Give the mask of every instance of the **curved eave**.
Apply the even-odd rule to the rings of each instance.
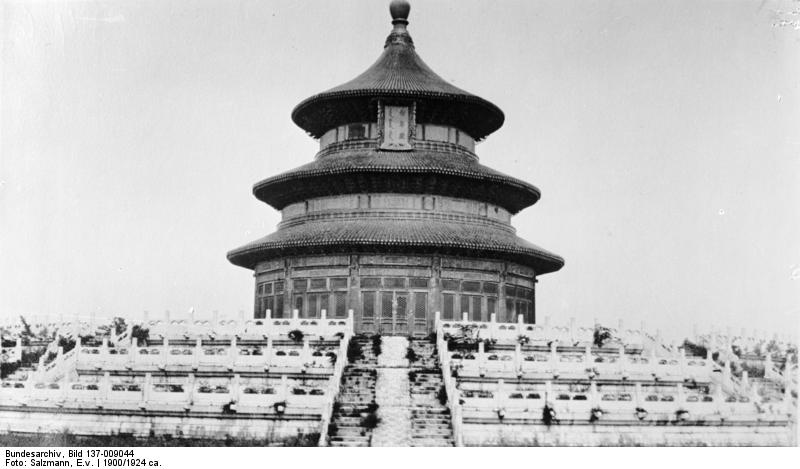
[[[493,170],[466,158],[435,155],[418,152],[407,152],[388,155],[381,152],[353,152],[350,156],[322,158],[293,170],[264,180],[254,185],[253,194],[260,200],[279,210],[291,203],[323,196],[359,193],[409,193],[441,195],[478,200],[498,205],[515,214],[537,202],[541,195],[539,189],[528,183]]]
[[[501,109],[490,102],[474,95],[454,94],[431,91],[358,89],[326,92],[308,98],[296,106],[292,113],[292,121],[315,138],[321,137],[327,130],[351,122],[374,122],[377,114],[375,102],[380,99],[399,99],[417,102],[416,118],[418,122],[452,125],[466,132],[479,141],[502,127],[505,117]]]
[[[457,255],[471,257],[507,260],[531,266],[538,275],[558,271],[564,264],[563,258],[513,235],[505,235],[484,227],[469,225],[455,225],[429,221],[405,222],[401,223],[386,223],[354,222],[342,224],[328,223],[308,224],[278,231],[261,239],[229,252],[227,257],[233,264],[253,270],[258,262],[290,255],[303,255],[362,252],[408,252]]]

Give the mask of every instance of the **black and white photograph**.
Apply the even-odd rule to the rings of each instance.
[[[287,447],[484,447],[685,447],[798,447],[798,338],[800,327],[800,0],[0,0],[0,446],[5,467],[218,467],[237,454],[257,460]],[[205,461],[186,447],[212,447]],[[321,452],[313,464],[332,459]]]

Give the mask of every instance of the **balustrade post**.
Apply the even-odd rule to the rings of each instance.
[[[517,371],[521,372],[522,358],[522,345],[520,342],[516,342],[515,347],[514,363],[514,367],[515,371]]]
[[[293,309],[292,312],[292,327],[299,327],[299,310],[297,309]]]
[[[271,323],[272,319],[272,310],[270,309],[266,309],[265,314],[265,321],[267,324]]]
[[[271,365],[272,361],[273,353],[273,336],[269,335],[267,338],[267,342],[266,349],[264,352],[265,356],[265,369],[268,370]],[[341,359],[340,357],[336,359]]]
[[[238,403],[240,394],[241,382],[240,374],[237,373],[233,375],[231,382],[230,393],[233,401]]]
[[[575,319],[574,317],[570,317],[569,322],[569,335],[571,344],[574,344],[575,340]]]
[[[188,373],[185,383],[186,388],[184,393],[186,397],[185,401],[187,405],[191,403],[196,399],[197,394],[196,383],[196,377],[194,373]]]
[[[557,344],[555,340],[550,343],[550,367],[552,372],[557,372],[559,364],[557,353]]]
[[[506,403],[506,397],[507,399],[505,388],[505,383],[503,379],[499,379],[497,383],[495,398],[497,405],[498,409],[505,409]]]
[[[110,372],[104,371],[100,386],[100,390],[101,404],[106,402],[108,399],[111,387]]]
[[[478,361],[479,367],[482,367],[485,363],[486,359],[485,348],[485,344],[482,340],[481,342],[478,342],[478,355],[477,359]]]
[[[441,323],[441,312],[437,310],[434,314],[434,326],[437,331],[440,327]]]
[[[287,401],[289,394],[289,388],[288,377],[285,373],[281,377],[281,392],[280,390],[281,400]]]
[[[146,406],[148,405],[151,399],[152,387],[152,377],[151,373],[145,373],[145,382],[143,388],[142,395],[143,405]]]
[[[522,314],[518,314],[517,319],[518,319],[517,322],[520,330],[522,330],[522,326],[524,323],[524,315]]]
[[[308,363],[310,362],[311,356],[310,346],[310,342],[308,337],[304,337],[303,341],[303,345],[301,353],[301,359],[303,364]]]
[[[109,338],[105,336],[102,340],[101,348],[100,353],[101,351],[101,357],[106,358],[107,358],[109,350]]]
[[[238,355],[237,338],[234,334],[231,339],[230,346],[228,352],[228,362],[227,366],[229,370],[233,370],[235,366],[235,363]]]
[[[640,382],[636,382],[634,386],[634,403],[635,401],[637,407],[642,407],[643,403],[642,394],[642,386]]]
[[[202,344],[202,338],[198,337],[195,342],[195,346],[193,356],[193,369],[197,370],[199,367],[201,357],[203,353]]]
[[[590,383],[590,404],[593,408],[594,407],[598,406],[600,402],[598,394],[598,390],[596,381],[592,380]]]
[[[462,322],[467,323],[469,319],[469,313],[467,312],[462,312]]]
[[[618,361],[618,369],[621,375],[625,376],[626,372],[628,363],[627,362],[627,358],[625,352],[625,348],[624,344],[620,344],[618,348],[618,352],[619,356]]]

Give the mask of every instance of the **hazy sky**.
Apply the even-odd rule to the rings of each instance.
[[[565,323],[566,319],[641,322],[670,334],[689,333],[693,324],[796,332],[800,305],[800,31],[772,26],[780,12],[799,4],[792,1],[446,1],[413,0],[409,28],[422,59],[446,79],[499,105],[506,114],[506,125],[476,148],[482,163],[535,184],[543,193],[541,201],[512,220],[521,236],[566,258],[563,270],[539,278],[537,314]],[[142,311],[183,313],[193,306],[199,313],[252,311],[252,272],[227,263],[225,252],[273,231],[280,215],[251,196],[252,183],[312,160],[318,145],[291,122],[290,111],[302,99],[355,77],[376,60],[391,27],[386,0],[336,1],[135,1],[2,2],[0,90],[0,315],[78,313],[138,316]]]

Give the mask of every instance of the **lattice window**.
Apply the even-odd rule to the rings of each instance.
[[[441,281],[442,287],[443,290],[454,291],[458,291],[459,289],[459,281],[455,280],[442,279]]]
[[[505,314],[502,321],[507,322],[513,322],[516,316],[515,311],[515,303],[513,299],[506,299],[506,309]]]
[[[317,279],[311,279],[311,283],[310,288],[312,290],[326,290],[327,288],[327,279],[323,278],[319,278]]]
[[[423,288],[427,289],[429,283],[427,278],[410,278],[409,281],[409,287],[412,288]]]
[[[275,293],[283,293],[284,291],[284,281],[278,281],[274,283],[275,289]]]
[[[397,295],[396,300],[397,305],[396,310],[396,317],[405,319],[407,315],[408,311],[408,299],[407,295]]]
[[[482,296],[472,296],[471,299],[472,304],[471,315],[471,319],[474,321],[478,321],[482,320]]]
[[[346,317],[347,313],[347,293],[343,292],[338,292],[334,294],[335,307],[334,312],[334,316],[339,318]]]
[[[463,282],[462,283],[462,291],[467,292],[480,292],[481,290],[481,286],[480,282],[476,281],[465,281]]]
[[[327,294],[320,294],[319,297],[319,306],[320,314],[322,310],[326,310],[326,314],[330,314],[329,303],[329,294],[325,293]]]
[[[516,314],[513,320],[517,320],[517,316],[522,315],[524,319],[522,320],[527,320],[528,308],[528,302],[524,301],[517,301],[517,309]]]
[[[514,286],[510,285],[506,285],[505,289],[505,293],[507,297],[511,298],[515,296],[516,292],[516,288]]]
[[[307,289],[307,283],[308,285],[307,279],[295,279],[293,282],[293,290],[296,292],[305,292]]]
[[[271,283],[266,283],[268,284],[264,284],[264,294],[267,295],[272,295],[273,293],[273,284]]]
[[[305,317],[313,318],[318,316],[318,295],[312,294],[308,294],[308,303],[307,314]]]
[[[419,292],[414,294],[414,317],[418,319],[425,319],[427,316],[427,293]]]
[[[460,302],[460,308],[457,314],[456,319],[462,319],[464,311],[465,312],[469,313],[470,309],[470,297],[466,295],[461,295]]]
[[[361,288],[380,288],[381,286],[381,279],[379,278],[363,278],[361,281]]]
[[[488,297],[487,300],[487,314],[490,319],[492,314],[496,314],[496,306],[497,300],[496,298]]]
[[[443,294],[443,310],[442,315],[444,320],[453,320],[455,312],[455,295],[451,294]]]
[[[497,294],[498,292],[498,285],[497,283],[489,282],[484,282],[484,287],[483,289],[484,293],[493,294]]]
[[[381,318],[392,318],[392,312],[393,294],[390,292],[381,292]]]
[[[368,318],[375,318],[375,312],[376,292],[363,292],[363,317]]]
[[[406,278],[385,278],[384,281],[385,288],[406,288]]]
[[[347,289],[348,287],[348,283],[347,278],[332,278],[331,280],[330,278],[331,289],[334,290]]]

